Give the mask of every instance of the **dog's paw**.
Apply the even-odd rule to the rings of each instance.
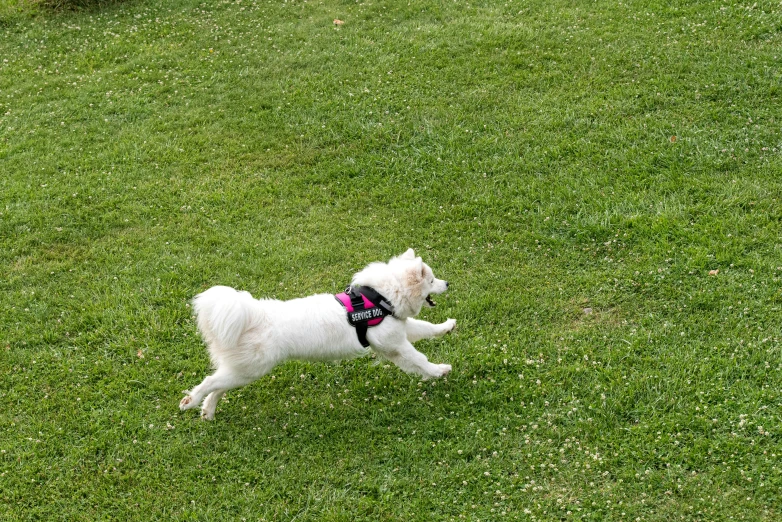
[[[194,407],[195,405],[193,402],[191,395],[187,395],[180,401],[179,406],[181,411],[184,411]]]
[[[434,378],[439,378],[444,376],[448,374],[451,370],[451,365],[445,364],[432,364],[426,369],[426,373],[422,373],[421,378],[422,381],[427,381]]]
[[[456,326],[456,320],[454,319],[448,319],[447,321],[443,323],[443,325],[445,329],[445,333],[448,333],[454,330]]]
[[[210,421],[214,419],[215,413],[214,411],[210,411],[202,410],[200,415],[201,419],[208,421]]]
[[[439,374],[435,376],[438,377],[442,377],[446,375],[451,371],[452,367],[451,365],[447,364],[438,364],[434,366],[436,366],[439,370]]]

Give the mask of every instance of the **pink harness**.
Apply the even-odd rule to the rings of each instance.
[[[346,308],[348,312],[355,312],[354,308],[351,302],[351,298],[347,293],[343,292],[335,296],[342,304]],[[361,293],[361,297],[363,301],[365,310],[373,309],[375,306],[367,297],[362,294]],[[376,318],[367,320],[367,326],[375,326],[384,320],[382,315]]]
[[[393,306],[380,294],[372,288],[363,286],[358,288],[348,287],[345,292],[335,295],[336,299],[345,307],[349,324],[355,328],[360,343],[365,347],[370,346],[365,334],[368,328],[380,324],[385,317],[393,314]]]

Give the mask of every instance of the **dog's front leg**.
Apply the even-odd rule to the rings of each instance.
[[[456,319],[451,319],[439,324],[433,324],[425,321],[409,318],[405,322],[406,337],[409,342],[413,343],[419,340],[441,336],[453,330],[456,324]]]
[[[451,365],[445,364],[434,364],[428,361],[427,357],[423,354],[417,351],[413,345],[408,341],[403,341],[400,345],[396,346],[375,347],[376,351],[391,361],[401,369],[407,373],[412,373],[420,375],[425,380],[441,377],[445,375],[451,371]]]

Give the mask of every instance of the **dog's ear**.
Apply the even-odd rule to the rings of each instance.
[[[401,258],[399,259],[411,260],[415,259],[415,255],[414,250],[411,248],[399,256]]]
[[[422,259],[419,256],[418,258],[414,258],[406,273],[406,285],[413,297],[419,297],[421,293],[420,287],[424,280],[424,268]]]

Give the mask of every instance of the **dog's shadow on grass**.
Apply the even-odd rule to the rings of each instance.
[[[401,439],[417,438],[444,420],[461,423],[472,408],[465,400],[461,407],[448,398],[454,393],[455,384],[443,383],[435,388],[411,384],[407,387],[397,384],[397,388],[383,390],[383,397],[379,396],[380,391],[354,389],[349,393],[340,392],[329,397],[310,388],[306,391],[288,385],[296,383],[292,380],[283,384],[279,382],[271,388],[236,391],[221,402],[214,420],[201,422],[209,424],[208,430],[217,436],[224,428],[233,434],[242,433],[257,434],[268,440],[293,444],[304,452],[324,444],[344,444],[349,447],[363,447],[361,440],[370,445],[381,441],[389,443]],[[461,410],[457,417],[452,410]],[[269,398],[268,403],[261,397]]]

